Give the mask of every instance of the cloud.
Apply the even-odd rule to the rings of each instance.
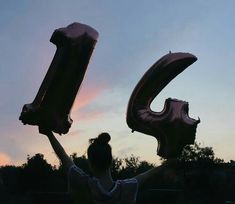
[[[126,146],[128,147],[121,148],[121,149],[117,151],[117,155],[120,155],[122,157],[126,157],[130,155],[130,153],[134,151],[136,149],[134,147]]]
[[[76,114],[75,113],[72,117],[72,119],[75,121],[89,121],[97,119],[103,116],[104,114],[104,112],[103,111],[95,110],[90,112],[82,111],[77,111]]]
[[[9,156],[6,154],[2,152],[0,152],[0,166],[3,166],[11,164],[11,160],[10,156]]]
[[[96,99],[106,90],[106,86],[102,85],[90,84],[86,84],[86,85],[82,87],[82,88],[77,95],[76,99],[75,100],[71,111],[72,113],[72,118],[74,121],[78,120],[87,121],[96,119],[102,116],[104,112],[100,109],[98,108],[94,108],[98,105],[95,102]],[[94,105],[93,104],[91,108],[91,104],[93,101]]]
[[[97,98],[102,92],[106,89],[105,86],[99,85],[98,86],[94,85],[92,86],[87,86],[83,87],[79,93],[78,94],[73,105],[72,110],[74,112],[79,111],[77,110],[82,109],[84,108]]]

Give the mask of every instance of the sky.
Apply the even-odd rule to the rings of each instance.
[[[76,151],[80,155],[85,155],[88,144],[88,139],[95,137],[101,132],[109,132],[112,137],[111,143],[113,150],[113,154],[121,158],[129,156],[133,154],[143,160],[158,164],[160,157],[156,155],[157,143],[156,138],[136,132],[132,133],[126,123],[126,111],[129,98],[136,84],[153,63],[169,52],[188,52],[197,56],[198,60],[172,81],[156,98],[151,105],[153,111],[162,111],[165,99],[169,97],[189,101],[189,115],[194,118],[201,117],[201,122],[198,126],[196,140],[204,146],[212,146],[216,156],[226,161],[235,160],[234,146],[235,142],[235,108],[235,71],[234,67],[235,51],[235,16],[234,12],[235,2],[231,0],[218,1],[212,0],[121,0],[117,1],[103,0],[96,1],[92,0],[36,0],[6,1],[2,0],[0,4],[0,91],[1,95],[0,106],[0,165],[21,165],[26,162],[27,155],[32,156],[37,153],[43,153],[47,161],[53,164],[58,164],[58,160],[52,149],[46,136],[40,135],[36,126],[24,125],[18,119],[24,104],[32,102],[49,67],[56,50],[55,45],[49,42],[51,36],[54,30],[76,22],[87,24],[99,32],[99,37],[90,61],[86,75],[71,111],[71,116],[74,121],[68,134],[57,137],[69,155]]]

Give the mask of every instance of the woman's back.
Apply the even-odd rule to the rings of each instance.
[[[138,187],[136,179],[132,179],[120,180],[115,181],[111,189],[107,190],[102,186],[100,180],[94,177],[91,177],[85,173],[78,167],[74,165],[70,168],[69,175],[69,189],[70,193],[76,204],[88,204],[92,203],[93,204],[134,204],[136,199],[137,191]]]

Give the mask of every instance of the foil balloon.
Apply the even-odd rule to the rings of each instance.
[[[57,48],[55,55],[45,77],[33,102],[29,104],[24,105],[19,119],[25,124],[42,126],[46,126],[56,133],[63,134],[67,133],[72,124],[72,120],[70,116],[70,111],[75,98],[84,77],[92,53],[98,37],[98,32],[94,29],[84,24],[74,23],[64,28],[56,29],[52,35],[50,40]]]
[[[183,148],[185,145],[194,143],[197,125],[200,121],[200,119],[196,120],[189,117],[188,112],[189,108],[187,102],[176,99],[172,99],[170,98],[166,99],[164,107],[161,112],[155,112],[149,107],[154,99],[169,82],[198,59],[194,55],[187,53],[169,53],[158,60],[143,76],[134,89],[128,103],[126,120],[128,125],[133,131],[137,131],[155,137],[158,141],[158,145],[157,154],[164,158],[168,158],[177,157],[181,153]]]

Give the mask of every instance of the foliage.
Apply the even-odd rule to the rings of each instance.
[[[65,192],[67,189],[67,178],[64,173],[61,164],[57,169],[48,163],[43,154],[38,153],[31,157],[29,155],[27,158],[27,162],[19,167],[14,166],[10,166],[0,167],[0,174],[4,185],[4,189],[9,193],[14,193],[19,192],[23,193],[30,192]],[[133,155],[123,158],[114,157],[113,160],[111,170],[114,179],[123,179],[133,177],[154,167],[154,165],[146,161],[141,161],[140,158]],[[201,144],[197,143],[190,146],[186,146],[183,151],[181,156],[178,158],[180,161],[189,162],[208,161],[216,164],[225,162],[223,160],[215,157],[213,149],[210,147],[201,147]],[[83,169],[85,172],[90,173],[89,168],[89,162],[85,156],[79,157],[76,153],[72,153],[71,157],[76,165]]]
[[[13,193],[21,190],[20,179],[21,174],[22,176],[22,169],[20,167],[12,166],[5,166],[0,169],[1,182],[3,186],[4,184],[4,189],[9,190],[7,191]]]
[[[215,164],[224,163],[224,160],[216,157],[212,147],[202,147],[200,143],[196,143],[196,142],[192,145],[186,145],[181,154],[178,158],[179,161],[186,162],[210,162]]]
[[[113,165],[111,171],[114,178],[115,179],[122,179],[129,178],[133,177],[137,175],[154,167],[154,165],[146,161],[140,161],[139,157],[137,157],[133,155],[129,156],[131,157],[126,157],[122,159],[118,158],[114,158],[113,161]]]
[[[53,170],[52,166],[44,159],[44,155],[39,153],[37,154],[36,154],[32,157],[28,156],[27,159],[27,163],[26,163],[21,167],[23,167],[22,182],[23,187],[28,190],[30,189],[32,191],[45,191],[49,186],[49,182],[51,181]]]
[[[122,168],[123,163],[123,159],[117,158],[119,157],[114,157],[112,163],[111,169],[111,173],[114,179],[118,179]]]

